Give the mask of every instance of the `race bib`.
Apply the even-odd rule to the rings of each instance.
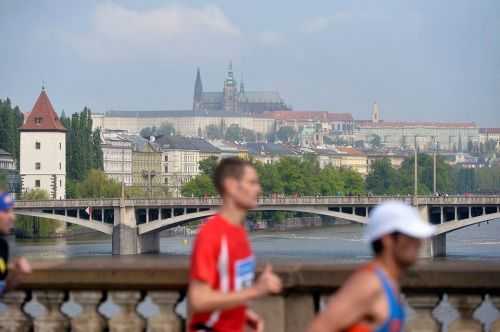
[[[235,261],[235,290],[239,290],[250,287],[252,285],[255,274],[255,260],[254,256],[248,256],[250,257],[240,260]]]

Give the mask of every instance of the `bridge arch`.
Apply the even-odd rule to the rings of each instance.
[[[139,236],[153,232],[158,232],[173,227],[182,225],[193,220],[201,219],[215,214],[216,210],[213,209],[200,212],[186,214],[150,222],[146,224],[142,224],[138,226],[138,230]],[[276,211],[299,212],[332,217],[361,224],[366,224],[366,217],[324,209],[318,209],[297,207],[275,206],[267,207],[263,206],[250,211]]]
[[[94,221],[81,219],[62,215],[31,211],[23,210],[16,210],[15,213],[17,215],[29,216],[34,217],[38,217],[54,221],[58,221],[77,225],[97,231],[105,234],[112,235],[113,230],[113,226],[102,222],[98,222]]]
[[[478,216],[461,220],[445,222],[445,223],[437,225],[437,230],[436,235],[440,235],[445,234],[465,228],[471,226],[485,222],[490,221],[497,219],[500,219],[500,212],[495,213],[485,214]]]

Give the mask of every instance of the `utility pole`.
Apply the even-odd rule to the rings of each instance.
[[[418,161],[417,142],[417,136],[415,136],[414,149],[415,154],[414,157],[414,196],[416,197],[418,194]]]
[[[436,184],[437,180],[436,177],[437,173],[436,168],[437,165],[436,164],[437,146],[436,141],[434,136],[434,144],[433,163],[433,192],[435,195],[437,191]]]

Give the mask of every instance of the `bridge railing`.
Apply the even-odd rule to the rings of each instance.
[[[478,195],[456,196],[416,196],[396,195],[374,196],[368,195],[346,196],[284,196],[274,195],[259,198],[259,205],[276,205],[280,204],[295,205],[303,204],[314,205],[375,205],[386,200],[402,200],[410,204],[423,205],[433,204],[440,205],[448,204],[453,205],[463,204],[467,205],[476,204],[500,204],[500,195]],[[221,205],[221,201],[219,197],[206,197],[204,198],[180,198],[158,199],[126,199],[122,201],[118,198],[88,199],[44,200],[39,201],[27,200],[19,200],[16,204],[16,208],[21,209],[40,209],[44,208],[51,209],[77,208],[96,207],[119,207],[121,203],[127,206],[150,207],[213,206]]]
[[[188,272],[185,260],[164,260],[141,256],[141,260],[111,259],[78,260],[59,263],[40,263],[35,266],[34,273],[26,279],[18,291],[7,293],[2,301],[8,306],[0,314],[0,326],[3,331],[29,331],[34,327],[35,331],[144,331],[161,331],[178,332],[183,331],[184,322],[174,311],[184,311],[178,302],[184,297]],[[403,281],[403,294],[411,309],[406,332],[425,331],[440,331],[443,324],[446,331],[485,331],[488,326],[494,331],[500,331],[498,311],[500,304],[500,266],[492,264],[439,262],[420,265],[411,271]],[[266,331],[281,332],[303,332],[317,310],[321,309],[327,296],[334,292],[356,266],[350,265],[318,265],[282,264],[276,266],[276,270],[283,279],[285,287],[283,294],[262,299],[251,304],[254,309],[261,314],[266,323]],[[445,302],[449,306],[444,317],[440,312]],[[490,313],[485,315],[482,311],[489,306]],[[456,310],[456,315],[449,314]]]

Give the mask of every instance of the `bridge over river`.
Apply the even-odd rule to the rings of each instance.
[[[222,201],[218,198],[137,199],[115,198],[117,199],[70,199],[66,200],[18,201],[15,210],[15,214],[43,218],[77,225],[110,235],[112,235],[112,248],[113,254],[125,255],[130,254],[151,253],[159,251],[159,233],[163,230],[181,225],[213,215]],[[295,197],[261,198],[255,211],[281,211],[298,212],[330,217],[339,220],[362,224],[366,223],[369,212],[375,205],[388,200],[400,200],[417,207],[423,217],[431,223],[437,225],[437,234],[425,244],[421,255],[429,257],[446,255],[446,234],[453,231],[491,220],[500,219],[500,195],[476,196],[403,196]]]

